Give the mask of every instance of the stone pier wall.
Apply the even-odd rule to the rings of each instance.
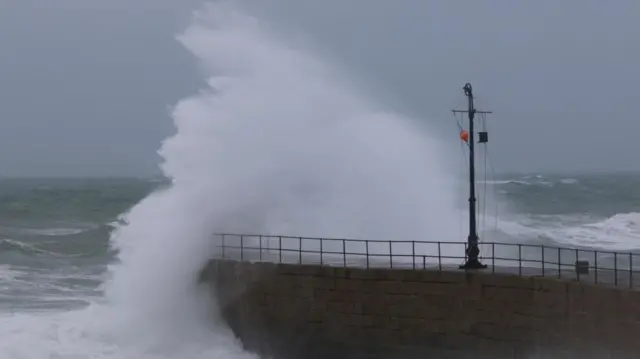
[[[349,358],[485,358],[489,359],[578,358],[640,358],[640,292],[602,287],[544,277],[521,277],[512,275],[457,271],[339,268],[315,266],[227,261],[212,261],[205,272],[205,279],[211,286],[222,315],[247,348],[278,359]]]

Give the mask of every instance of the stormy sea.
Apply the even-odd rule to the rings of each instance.
[[[344,72],[300,46],[290,47],[258,20],[229,5],[217,3],[198,12],[178,41],[191,53],[204,73],[203,89],[176,103],[171,114],[176,131],[159,145],[161,178],[4,178],[0,182],[0,357],[8,359],[150,359],[251,358],[221,321],[216,321],[212,302],[193,279],[215,252],[211,245],[214,232],[243,232],[387,240],[466,241],[466,195],[462,162],[450,160],[445,139],[432,133],[426,120],[405,117],[384,109],[382,103],[360,91]],[[626,251],[640,249],[640,174],[562,174],[533,173],[527,174],[482,175],[478,184],[480,237],[484,241],[531,243]],[[459,142],[455,129],[450,139],[456,146]]]
[[[127,314],[128,305],[109,307],[105,299],[104,286],[110,265],[118,262],[117,251],[109,242],[114,230],[124,224],[122,214],[151,193],[169,187],[168,181],[151,179],[5,179],[0,181],[0,289],[0,349],[6,358],[176,358],[185,352],[162,352],[155,341],[158,327],[139,324],[130,343],[118,337],[117,333],[128,333],[117,326],[118,314]],[[640,192],[640,175],[632,174],[559,175],[521,174],[504,176],[487,184],[487,188],[496,191],[501,199],[521,210],[489,219],[484,240],[527,243],[540,243],[573,247],[629,251],[640,250],[640,198],[632,194]],[[147,263],[148,267],[131,267],[125,275],[134,277],[143,274],[134,271],[156,270],[166,273],[182,265],[169,260],[162,263]],[[149,288],[129,288],[137,296],[141,290],[153,291],[143,300],[158,301],[167,300],[161,282],[149,282]],[[194,347],[199,358],[210,350],[224,350]],[[158,226],[162,226],[169,218],[158,218]],[[188,241],[188,238],[174,237],[175,242]],[[143,336],[154,343],[146,342],[137,341]],[[156,242],[157,246],[178,244]],[[110,333],[112,324],[119,330]],[[233,339],[223,345],[228,348]],[[465,239],[451,238],[457,242]],[[147,248],[153,252],[159,248]]]

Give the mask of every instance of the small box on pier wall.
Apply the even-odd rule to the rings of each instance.
[[[578,274],[589,274],[589,261],[583,260],[579,260],[575,262],[575,269]]]

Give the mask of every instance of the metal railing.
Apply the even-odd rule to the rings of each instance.
[[[262,235],[236,234],[215,234],[215,240],[218,258],[223,259],[299,264],[312,264],[329,266],[376,268],[400,268],[449,270],[456,269],[465,259],[466,242],[406,241],[389,241]],[[550,276],[618,287],[633,288],[640,287],[636,282],[640,281],[640,254],[605,251],[531,244],[488,242],[484,242],[480,244],[480,260],[489,267],[484,272],[516,274],[522,276]]]

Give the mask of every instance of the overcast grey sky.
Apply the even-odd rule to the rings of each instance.
[[[640,21],[640,3],[636,0],[538,0],[534,1],[494,0],[474,1],[428,0],[253,0],[253,9],[289,35],[302,33],[356,71],[360,76],[388,93],[390,103],[398,110],[433,123],[440,133],[451,131],[452,140],[458,140],[449,109],[463,100],[461,86],[472,81],[480,106],[495,111],[489,122],[492,159],[498,170],[640,170],[637,135],[640,131],[636,110],[640,94],[635,86],[640,82]],[[193,0],[0,0],[0,176],[61,175],[146,175],[155,172],[159,142],[173,131],[168,107],[204,86],[194,61],[174,37],[187,27],[191,13],[204,2]]]

